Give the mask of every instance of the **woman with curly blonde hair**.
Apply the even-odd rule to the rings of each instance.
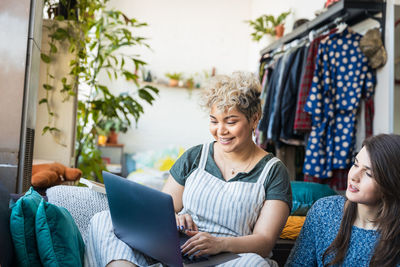
[[[291,188],[287,170],[283,163],[271,154],[258,147],[253,141],[252,136],[261,116],[260,91],[260,83],[253,74],[236,72],[229,76],[219,76],[212,79],[204,90],[203,105],[209,113],[210,119],[209,130],[215,141],[190,148],[179,158],[170,170],[170,175],[162,191],[172,196],[176,213],[177,228],[192,237],[181,248],[184,254],[199,256],[207,254],[217,254],[221,252],[230,252],[241,254],[239,258],[224,264],[228,266],[277,266],[276,262],[268,258],[291,210]],[[131,249],[127,255],[117,255],[113,259],[121,259],[142,266],[154,263],[144,255]],[[100,257],[98,263],[103,266],[109,264],[111,257]]]

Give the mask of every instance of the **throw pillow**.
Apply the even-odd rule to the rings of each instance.
[[[35,232],[35,220],[36,212],[41,201],[42,201],[42,197],[31,187],[12,207],[10,219],[10,229],[16,255],[18,266],[41,266],[40,258],[37,250]]]
[[[327,196],[336,195],[337,193],[327,185],[309,182],[291,181],[292,195],[292,202],[293,206],[292,208],[291,215],[304,216],[306,215],[308,211],[315,202],[319,199]]]
[[[36,213],[36,231],[37,245],[41,261],[44,266],[83,266],[84,247],[84,243],[78,228],[69,212],[64,208],[42,201],[41,202]]]
[[[280,236],[281,239],[285,239],[296,240],[298,236],[305,221],[306,216],[289,216],[286,223],[284,228],[281,233]]]

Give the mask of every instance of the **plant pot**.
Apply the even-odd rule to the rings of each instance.
[[[192,80],[188,80],[187,82],[186,80],[186,87],[189,89],[193,89],[194,85],[194,82]]]
[[[282,24],[275,26],[275,34],[276,32],[275,36],[277,40],[278,39],[282,37],[284,33],[284,31],[285,29],[283,24]]]
[[[173,87],[177,87],[179,82],[179,81],[174,79],[170,79],[169,82],[169,86]]]
[[[101,145],[105,145],[107,142],[107,136],[101,135],[99,135],[98,138],[98,144]]]
[[[112,130],[111,130],[108,136],[107,141],[108,144],[118,144],[118,133],[116,131]]]

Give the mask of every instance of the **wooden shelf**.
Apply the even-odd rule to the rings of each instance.
[[[98,144],[99,147],[124,147],[124,144],[115,144],[105,143],[107,144],[102,145],[104,144]]]

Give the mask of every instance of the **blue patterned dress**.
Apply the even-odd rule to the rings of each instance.
[[[320,178],[331,178],[333,169],[346,169],[351,165],[354,152],[356,129],[356,115],[359,109],[361,98],[370,98],[373,94],[376,81],[374,71],[369,67],[367,59],[360,50],[359,43],[361,35],[347,29],[340,33],[330,35],[328,39],[321,41],[318,51],[316,67],[310,92],[304,110],[312,115],[312,130],[307,145],[303,173]]]

